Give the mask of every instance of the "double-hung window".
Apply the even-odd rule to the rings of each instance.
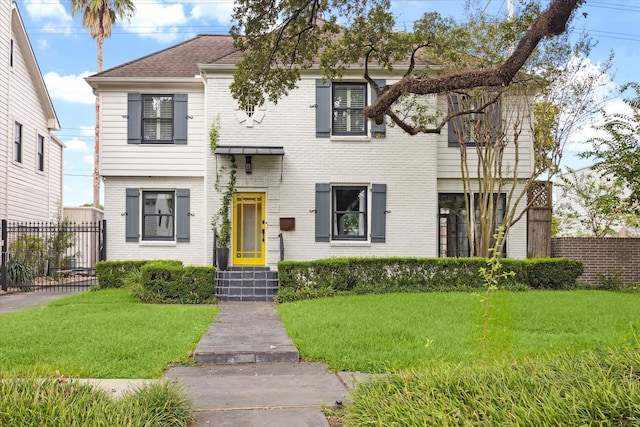
[[[22,161],[22,141],[23,135],[22,137],[23,126],[19,123],[15,121],[14,132],[14,161],[21,163]]]
[[[142,240],[174,240],[175,208],[175,191],[144,191],[142,194],[143,202],[142,217]]]
[[[142,95],[143,143],[173,143],[173,95]]]
[[[366,83],[333,83],[332,125],[332,131],[333,135],[366,135],[367,131],[366,126],[366,121],[364,115],[364,108],[366,105]]]
[[[367,186],[334,186],[332,189],[332,239],[339,240],[367,240]]]
[[[37,138],[37,170],[40,171],[44,171],[44,138],[42,135],[38,135]]]
[[[460,141],[464,141],[465,145],[477,145],[482,146],[490,142],[492,144],[501,139],[502,126],[501,113],[501,103],[499,99],[485,107],[482,111],[475,111],[479,108],[491,100],[487,96],[473,97],[462,94],[449,94],[449,113],[457,113],[463,111],[469,111],[469,113],[456,116],[450,119],[448,123],[448,146],[458,146]]]

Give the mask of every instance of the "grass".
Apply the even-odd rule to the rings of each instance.
[[[190,356],[215,315],[217,308],[209,306],[161,305],[143,304],[130,296],[129,291],[122,289],[110,289],[84,293],[59,300],[42,307],[0,316],[0,373],[3,377],[33,375],[53,377],[57,369],[67,377],[112,378],[159,378],[170,363],[190,363]]]
[[[182,389],[179,385],[167,382],[154,382],[124,393],[121,397],[115,399],[104,391],[85,384],[65,380],[59,377],[55,379],[43,379],[23,378],[0,381],[0,426],[47,426],[52,427],[83,426],[143,426],[170,427],[187,426],[193,419],[193,408]]]
[[[304,359],[324,361],[333,370],[373,372],[432,366],[439,364],[457,364],[487,357],[493,360],[518,360],[529,356],[548,355],[617,346],[638,341],[637,330],[640,325],[640,294],[620,293],[597,291],[532,291],[528,292],[492,292],[486,352],[482,353],[482,296],[466,293],[389,294],[339,297],[279,304],[278,310],[289,333]]]

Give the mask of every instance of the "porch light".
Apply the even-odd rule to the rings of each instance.
[[[246,174],[251,174],[252,172],[252,156],[245,156],[245,170]]]

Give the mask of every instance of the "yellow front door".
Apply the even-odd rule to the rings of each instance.
[[[265,212],[265,193],[234,193],[234,199],[233,222],[233,265],[237,265],[260,266],[265,264],[265,235],[266,231]]]

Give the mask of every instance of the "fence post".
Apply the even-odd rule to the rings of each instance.
[[[2,242],[1,265],[1,287],[3,291],[8,291],[7,274],[7,253],[8,249],[7,240],[7,220],[3,219],[1,224]]]
[[[100,237],[102,241],[102,243],[100,247],[100,261],[106,261],[107,259],[107,220],[103,218],[102,222],[102,226],[101,235]]]

